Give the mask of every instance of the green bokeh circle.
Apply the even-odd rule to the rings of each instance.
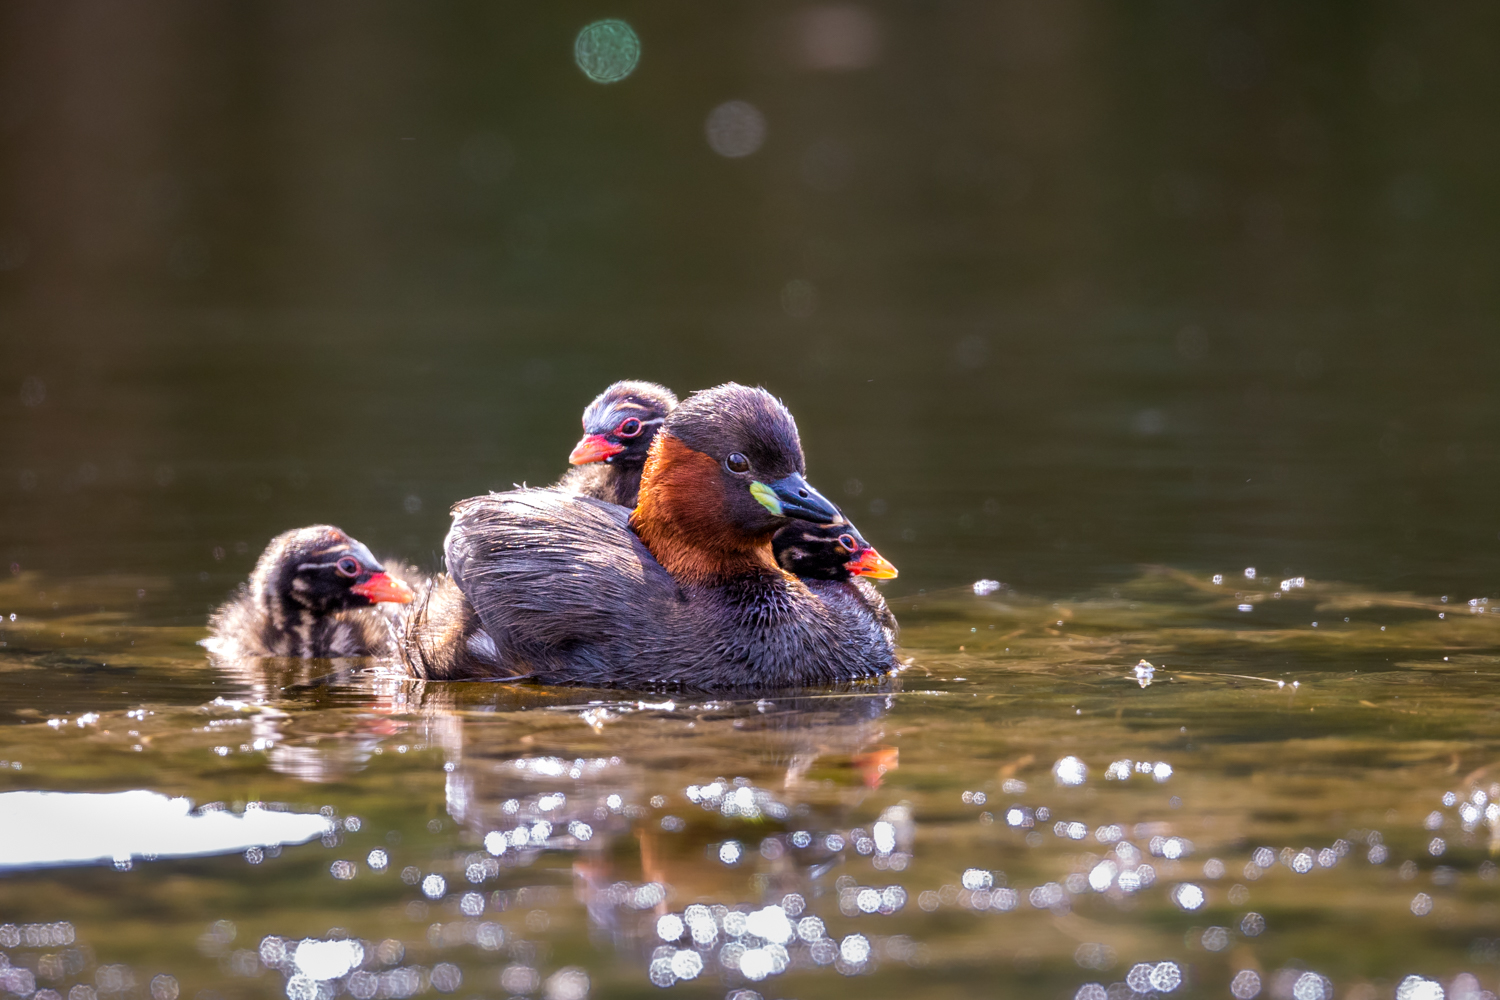
[[[640,58],[640,41],[633,29],[626,22],[616,19],[607,19],[590,24],[580,31],[575,41],[574,54],[576,64],[590,79],[600,83],[613,83],[625,79],[636,69]]]

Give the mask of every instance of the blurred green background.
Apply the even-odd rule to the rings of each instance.
[[[172,580],[157,613],[191,622],[241,578],[270,534],[298,524],[331,520],[383,551],[435,562],[452,500],[515,482],[548,483],[561,472],[585,402],[616,377],[657,378],[684,392],[730,379],[767,385],[798,414],[812,476],[903,571],[900,592],[994,577],[1039,593],[1074,594],[1135,575],[1137,563],[1339,579],[1477,597],[1497,578],[1497,324],[1500,8],[1480,3],[757,3],[4,3],[0,16],[0,559],[48,575],[149,572]],[[594,83],[573,60],[579,30],[604,17],[623,19],[640,39],[640,64],[620,83]]]

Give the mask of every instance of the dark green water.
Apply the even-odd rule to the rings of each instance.
[[[594,998],[663,991],[685,996],[984,995],[1127,1000],[1143,993],[1246,999],[1248,970],[1271,1000],[1399,1000],[1474,999],[1500,990],[1498,629],[1488,607],[1500,554],[1497,312],[1500,19],[1484,5],[1024,5],[454,6],[0,5],[0,733],[0,792],[157,793],[192,801],[79,799],[51,849],[91,830],[121,862],[0,872],[0,930],[1,988],[94,1000],[437,995],[578,999],[585,975]],[[416,687],[355,663],[216,668],[194,642],[270,536],[296,524],[335,522],[383,553],[435,567],[450,502],[486,489],[556,479],[587,400],[617,377],[656,378],[683,392],[730,379],[767,385],[798,414],[812,478],[903,571],[887,588],[911,663],[896,690],[711,702],[490,685]],[[640,39],[640,65],[620,83],[593,83],[571,58],[580,28],[622,17]],[[169,858],[168,838],[261,822],[302,831],[282,849]],[[303,939],[360,941],[361,967],[316,986],[288,948]],[[8,798],[0,854],[16,857],[38,814]],[[302,962],[326,971],[354,952],[320,944]],[[666,914],[697,926],[657,955]],[[484,838],[525,825],[528,839],[492,855]]]

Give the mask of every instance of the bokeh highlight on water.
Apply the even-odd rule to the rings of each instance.
[[[1500,760],[1495,733],[1495,496],[1496,18],[1487,8],[960,4],[926,10],[843,2],[707,9],[222,7],[155,2],[0,9],[0,676],[0,857],[0,991],[37,1000],[455,997],[974,995],[1120,1000],[1170,996],[1286,1000],[1486,1000],[1500,989]],[[244,578],[266,538],[297,523],[336,522],[385,554],[434,568],[451,500],[558,476],[585,402],[617,377],[658,378],[682,393],[730,378],[768,385],[799,415],[811,476],[903,571],[887,588],[909,665],[895,686],[723,700],[499,685],[416,685],[365,663],[212,662],[197,645],[207,611]]]

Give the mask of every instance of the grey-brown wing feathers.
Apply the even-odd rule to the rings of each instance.
[[[711,587],[681,588],[631,531],[627,509],[595,499],[542,488],[490,495],[458,503],[445,547],[451,576],[471,604],[495,649],[496,662],[505,672],[522,672],[554,682],[601,685],[675,683],[714,688],[791,685],[875,676],[894,666],[889,640],[860,591],[844,583],[812,588],[777,571],[736,578]]]
[[[472,603],[486,631],[504,654],[527,656],[563,645],[586,656],[585,647],[609,643],[633,632],[643,608],[677,600],[677,586],[628,528],[627,509],[588,497],[546,489],[527,489],[475,498],[457,504],[445,547],[450,574]]]

